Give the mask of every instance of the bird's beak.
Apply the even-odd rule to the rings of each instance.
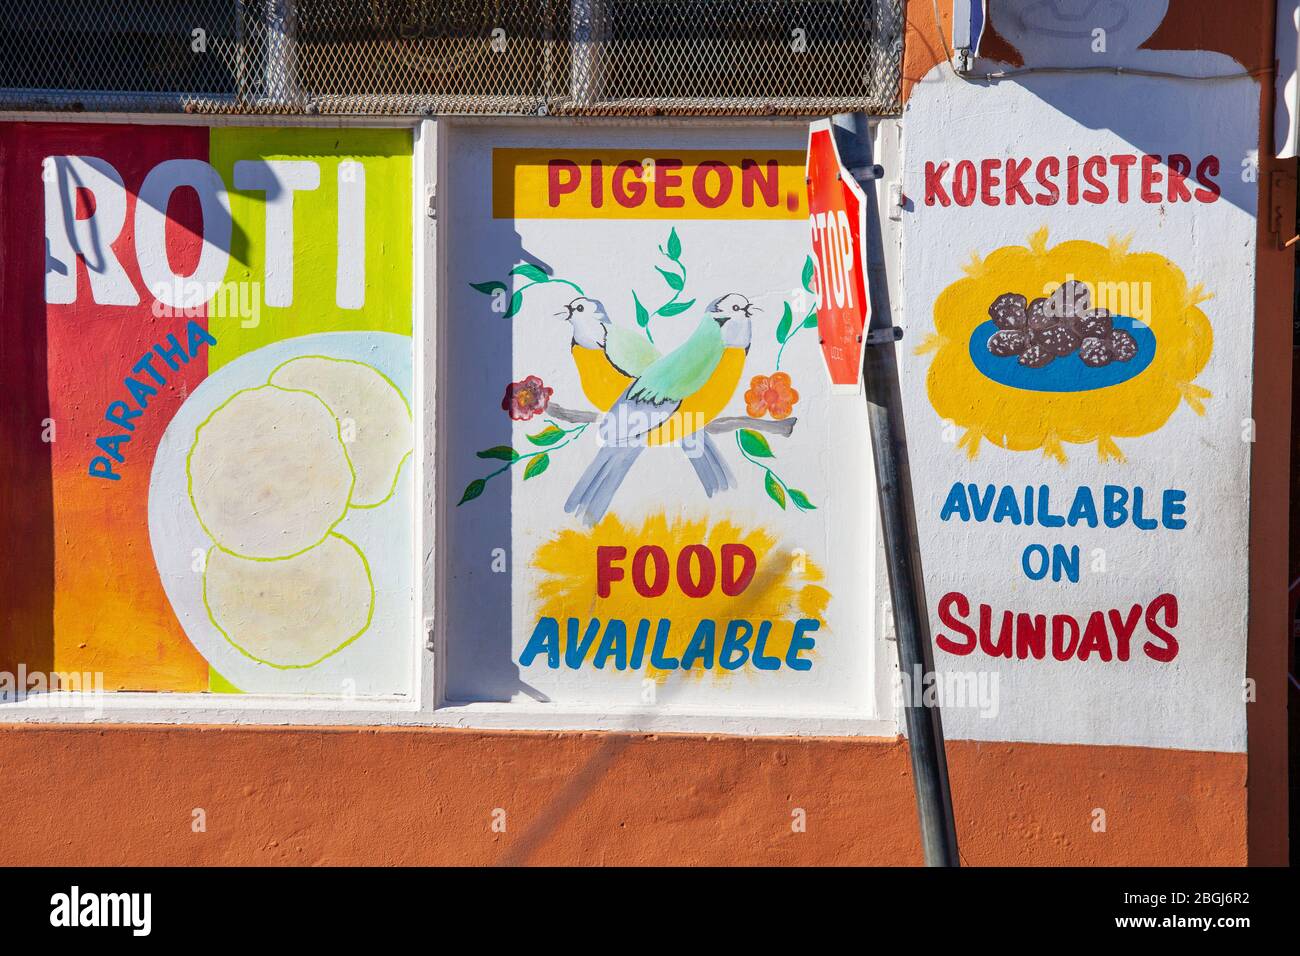
[[[763,311],[760,307],[755,306],[751,304],[747,306],[742,310],[747,317],[751,317],[751,310],[756,311]]]
[[[567,319],[571,317],[572,312],[570,309],[566,308],[567,309],[554,313],[554,317],[559,317]]]

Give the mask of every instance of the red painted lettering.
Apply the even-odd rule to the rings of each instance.
[[[696,167],[692,180],[692,189],[697,202],[706,208],[718,208],[728,200],[732,189],[733,175],[731,168],[725,163],[718,161],[707,161]],[[708,189],[710,173],[717,177],[717,188],[714,193]]]
[[[581,179],[581,172],[577,164],[569,160],[553,160],[548,161],[548,203],[551,208],[557,207],[563,195],[577,190]]]
[[[648,545],[639,548],[633,558],[632,571],[632,583],[638,594],[644,597],[658,597],[666,592],[669,582],[669,563],[667,555],[663,548],[657,545]],[[653,584],[648,581],[646,573],[646,561],[653,561],[655,569],[655,576]]]
[[[938,603],[937,612],[940,622],[948,629],[964,637],[963,643],[957,643],[941,631],[937,634],[935,640],[940,649],[955,655],[964,656],[974,651],[977,645],[976,632],[962,620],[970,611],[970,602],[963,594],[954,591],[944,595]]]
[[[683,196],[670,194],[669,190],[682,186],[682,178],[679,172],[683,165],[682,160],[672,159],[655,159],[654,191],[656,205],[661,208],[681,208],[686,204]]]
[[[1185,202],[1192,202],[1192,192],[1186,187],[1186,178],[1191,172],[1192,165],[1190,158],[1183,154],[1169,154],[1168,161],[1168,178],[1167,195],[1170,203]]]
[[[725,544],[720,548],[721,562],[721,589],[724,594],[730,597],[738,596],[749,586],[756,572],[757,560],[753,550],[745,544]],[[737,571],[737,558],[740,566]]]
[[[1159,154],[1143,155],[1141,162],[1140,197],[1144,202],[1155,204],[1162,202],[1163,196],[1154,188],[1165,179],[1163,175],[1155,170],[1161,159]]]
[[[611,189],[615,201],[621,206],[628,208],[634,208],[639,206],[644,202],[647,192],[645,184],[641,181],[642,171],[642,165],[633,159],[619,163],[614,172]],[[633,173],[634,181],[629,185],[626,180],[629,173]]]
[[[610,596],[612,582],[622,580],[625,574],[623,568],[614,566],[614,562],[623,560],[627,554],[626,548],[621,546],[598,546],[596,552],[596,565],[597,593],[599,597],[606,598]]]
[[[1009,207],[1019,201],[1025,205],[1032,205],[1033,201],[1022,181],[1031,167],[1032,161],[1028,159],[1021,161],[1009,158],[1005,162],[1004,170],[1006,189],[1006,203]]]
[[[933,206],[937,203],[943,207],[947,207],[952,203],[944,188],[942,180],[949,167],[947,160],[937,164],[926,161],[924,169],[924,201],[927,206]]]
[[[755,189],[761,195],[765,204],[770,208],[776,208],[779,203],[779,178],[777,160],[769,160],[766,164],[766,176],[760,169],[757,163],[751,159],[745,159],[741,165],[742,195],[742,205],[746,208],[753,207]]]

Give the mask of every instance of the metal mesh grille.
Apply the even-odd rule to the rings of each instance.
[[[207,113],[617,115],[730,114],[809,114],[849,108],[892,114],[899,109],[903,0],[152,0],[0,0],[0,108],[171,111]]]

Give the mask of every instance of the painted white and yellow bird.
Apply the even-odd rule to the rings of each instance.
[[[734,486],[736,481],[704,428],[727,406],[740,380],[751,339],[751,302],[740,293],[729,293],[711,302],[695,331],[682,345],[646,366],[624,389],[597,426],[602,446],[566,501],[565,509],[592,526],[601,519],[630,468],[645,448],[680,441],[708,494]],[[606,320],[605,349],[608,358],[609,327]],[[575,324],[575,349],[580,344]],[[621,355],[621,342],[614,354]]]
[[[611,322],[603,304],[598,300],[580,296],[568,303],[560,314],[572,327],[571,351],[583,391],[589,401],[601,412],[608,411],[632,382],[662,356],[654,345],[645,338]]]
[[[569,321],[573,330],[571,349],[584,394],[600,412],[608,412],[633,382],[662,357],[654,345],[641,336],[612,322],[600,300],[580,297],[571,301],[559,315]],[[681,445],[708,497],[736,486],[736,479],[710,436],[702,432],[680,435]],[[663,443],[662,438],[653,444]]]

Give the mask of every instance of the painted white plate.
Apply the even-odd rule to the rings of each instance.
[[[189,499],[186,460],[199,426],[235,392],[263,385],[277,366],[299,356],[318,355],[364,362],[388,377],[412,405],[411,337],[379,332],[336,332],[305,336],[275,343],[241,357],[211,374],[185,401],[163,434],[154,463],[149,492],[149,529],[154,557],[167,597],[188,638],[216,672],[240,690],[250,693],[351,695],[366,696],[410,694],[413,684],[413,644],[416,633],[413,621],[413,467],[409,456],[402,465],[394,494],[386,503],[370,509],[350,509],[334,531],[355,543],[368,561],[375,590],[374,614],[365,632],[340,650],[307,668],[281,668],[257,661],[234,646],[210,620],[203,598],[203,561],[213,543],[199,522]]]

